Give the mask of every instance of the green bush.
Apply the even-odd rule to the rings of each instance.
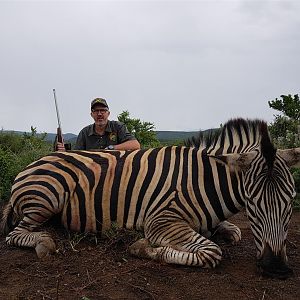
[[[15,176],[14,177],[15,172],[14,170],[16,166],[16,165],[11,154],[7,152],[0,148],[0,200],[4,200],[8,199],[9,193],[9,191],[11,187],[12,182]]]
[[[44,140],[46,135],[37,136],[36,129],[32,127],[30,134],[24,133],[23,135],[19,135],[15,133],[8,133],[1,131],[0,134],[0,201],[6,201],[9,199],[11,187],[14,179],[20,171],[24,169],[27,165],[52,151],[52,145]]]

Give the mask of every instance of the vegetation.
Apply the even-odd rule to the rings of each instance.
[[[118,116],[118,120],[126,125],[130,133],[132,133],[140,143],[143,148],[159,147],[160,143],[158,139],[157,140],[156,134],[154,130],[155,128],[154,124],[150,122],[146,122],[142,121],[139,119],[130,118],[130,115],[128,111],[124,111]]]
[[[293,96],[289,94],[290,95],[281,95],[282,100],[277,98],[274,100],[268,101],[269,107],[280,112],[280,114],[274,115],[275,119],[273,123],[270,124],[269,129],[274,142],[279,148],[291,148],[300,146],[300,141],[299,137],[300,131],[300,102],[298,94]]]
[[[36,128],[31,127],[31,133],[25,133],[22,135],[0,131],[0,201],[7,201],[9,197],[12,183],[17,174],[29,164],[39,158],[45,155],[51,151],[52,145],[44,141],[46,134],[37,135]]]
[[[280,112],[280,114],[274,115],[275,118],[273,123],[270,124],[269,129],[271,135],[274,142],[278,148],[289,148],[300,147],[300,102],[298,94],[293,95],[289,94],[287,95],[281,95],[280,97],[281,99],[276,98],[275,100],[268,101],[269,107]],[[300,210],[300,168],[293,168],[292,173],[296,184],[297,196],[294,202],[294,208]]]

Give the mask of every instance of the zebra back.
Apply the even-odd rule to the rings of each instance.
[[[260,147],[263,136],[265,141],[270,141],[269,135],[267,130],[267,126],[265,122],[261,120],[247,120],[239,118],[237,119],[233,119],[224,124],[220,129],[211,130],[206,134],[200,132],[197,138],[193,138],[189,140],[185,143],[187,146],[206,149],[207,153],[211,155],[217,155],[229,153],[238,153],[249,152]]]

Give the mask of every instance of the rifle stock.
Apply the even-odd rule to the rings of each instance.
[[[54,142],[53,149],[54,151],[58,151],[58,143],[60,143],[64,144],[63,138],[61,130],[60,126],[59,128],[58,126],[56,136]]]
[[[61,129],[59,126],[57,129],[57,142],[61,143],[65,143],[64,142]]]
[[[60,143],[64,144],[65,150],[71,150],[71,143],[64,143],[63,137],[61,131],[59,127],[57,128],[57,132],[54,143],[53,148],[54,151],[58,151],[58,143]]]

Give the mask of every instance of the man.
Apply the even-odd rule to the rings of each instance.
[[[130,134],[127,128],[123,123],[116,121],[112,121],[108,120],[110,113],[108,105],[105,99],[101,98],[95,98],[91,103],[91,116],[94,120],[94,124],[89,125],[82,129],[78,135],[76,143],[75,150],[98,150],[102,149],[117,150],[133,150],[140,149],[140,144],[132,134]],[[58,143],[57,147],[58,151],[65,151],[64,144]]]

